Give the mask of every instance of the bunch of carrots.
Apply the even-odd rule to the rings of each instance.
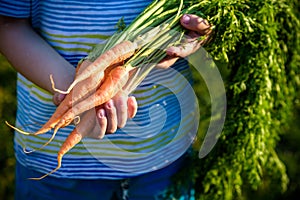
[[[201,3],[193,3],[192,1],[164,0],[155,0],[127,27],[120,33],[115,34],[103,45],[98,45],[92,50],[88,56],[79,62],[74,80],[66,91],[61,91],[55,87],[54,77],[50,76],[53,89],[58,92],[66,94],[65,98],[58,107],[50,119],[36,133],[27,133],[7,123],[11,127],[23,134],[32,134],[37,135],[42,134],[54,129],[54,133],[48,142],[41,147],[42,148],[51,142],[60,128],[67,126],[74,121],[76,127],[70,134],[62,145],[58,153],[57,160],[58,164],[56,168],[47,174],[41,177],[32,179],[39,180],[56,171],[61,167],[62,157],[72,148],[81,141],[85,134],[93,130],[96,122],[88,119],[93,117],[95,108],[103,104],[115,96],[118,92],[122,91],[128,93],[132,92],[147,75],[165,56],[165,49],[170,46],[174,46],[181,43],[186,30],[182,28],[179,22],[180,17],[186,13],[204,16],[199,12]],[[211,34],[211,30],[201,37],[201,42],[205,43]],[[81,66],[83,60],[88,60],[89,65]]]

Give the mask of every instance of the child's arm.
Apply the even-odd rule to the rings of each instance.
[[[22,74],[28,79],[40,87],[50,92],[55,93],[52,89],[50,79],[49,80],[50,74],[53,74],[56,86],[65,91],[73,80],[75,73],[75,68],[62,57],[45,41],[32,29],[27,19],[19,19],[1,16],[0,17],[0,52],[5,55],[15,69]],[[104,113],[104,117],[97,117],[100,124],[102,124],[102,128],[97,135],[103,135],[106,131],[111,133],[116,131],[117,127],[123,127],[127,119],[128,110],[132,110],[133,115],[128,118],[133,117],[137,109],[136,101],[131,96],[130,98],[117,96],[110,102],[114,102],[113,104],[109,103],[103,105],[101,112]],[[121,105],[127,105],[126,101],[134,103],[128,104],[129,108]],[[95,137],[100,137],[96,135]]]
[[[62,89],[66,89],[72,81],[75,73],[75,68],[62,57],[46,42],[32,29],[27,19],[22,19],[0,16],[0,51],[7,58],[14,68],[28,79],[42,88],[53,93],[49,77],[52,73],[57,87]]]

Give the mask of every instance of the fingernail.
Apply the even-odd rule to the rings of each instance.
[[[106,103],[106,108],[111,109],[113,106],[113,101],[111,100]]]
[[[104,118],[105,116],[105,110],[103,109],[99,109],[98,112],[98,117],[100,118]]]
[[[189,24],[190,20],[190,16],[189,16],[185,14],[184,16],[183,14],[182,21],[184,24]]]
[[[55,105],[59,105],[63,100],[65,96],[64,94],[56,93],[55,92],[53,99]]]
[[[57,95],[57,99],[60,103],[65,97],[65,95],[63,94],[59,94]]]

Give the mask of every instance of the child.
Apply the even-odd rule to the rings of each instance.
[[[191,77],[187,64],[184,60],[178,60],[171,71],[156,69],[141,83],[134,93],[135,98],[118,95],[101,107],[94,120],[98,120],[102,126],[98,134],[108,134],[101,140],[87,138],[75,147],[64,157],[61,169],[40,181],[34,181],[26,179],[32,177],[39,177],[50,171],[56,167],[56,156],[61,144],[74,127],[69,126],[60,130],[54,141],[42,150],[27,154],[23,150],[23,146],[28,150],[37,149],[49,139],[51,132],[36,137],[26,136],[19,134],[15,134],[16,170],[16,199],[114,199],[155,199],[162,195],[171,182],[170,178],[183,164],[187,150],[191,143],[190,138],[185,136],[193,130],[193,119],[180,115],[180,104],[187,105],[186,109],[191,109],[188,102],[176,102],[176,95],[172,93],[170,89],[156,84],[157,77],[171,77],[179,72],[186,77]],[[18,72],[17,91],[18,106],[17,117],[17,126],[22,128],[29,132],[35,132],[47,121],[64,96],[53,92],[48,75],[53,74],[57,88],[66,89],[73,80],[76,65],[81,58],[85,57],[95,44],[102,43],[116,31],[116,25],[120,18],[124,17],[125,24],[129,24],[150,2],[142,0],[81,1],[77,0],[68,1],[36,0],[30,1],[2,0],[0,11],[0,50],[7,58]],[[169,48],[168,54],[171,58],[161,63],[160,67],[166,68],[173,64],[177,57],[184,57],[198,49],[199,45],[195,44],[186,49],[178,47]],[[186,15],[181,18],[181,22],[184,27],[193,31],[200,32],[208,27],[199,17],[192,15]],[[174,80],[174,89],[185,95],[184,91],[188,84],[179,80]],[[138,110],[133,120],[127,120],[127,105]],[[181,122],[185,123],[184,129],[177,133]],[[158,126],[162,126],[158,130],[154,129]],[[160,107],[164,109],[163,116]],[[183,194],[189,195],[186,190]]]

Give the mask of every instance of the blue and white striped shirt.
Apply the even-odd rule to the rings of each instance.
[[[161,168],[171,163],[180,157],[189,148],[196,131],[198,119],[194,111],[196,107],[188,80],[192,78],[186,61],[182,60],[170,69],[164,70],[156,69],[152,71],[133,93],[137,99],[139,107],[135,118],[128,121],[124,128],[118,130],[115,134],[107,135],[101,140],[86,138],[63,157],[62,168],[52,175],[58,177],[87,179],[102,178],[115,179],[129,177]],[[127,25],[142,11],[146,8],[150,1],[140,0],[90,0],[86,1],[78,0],[1,0],[0,14],[20,18],[31,18],[34,29],[54,48],[68,61],[75,66],[80,59],[86,56],[95,44],[102,43],[116,31],[116,24],[123,17]],[[17,92],[18,103],[17,120],[17,126],[31,132],[37,131],[50,117],[56,108],[52,101],[51,95],[18,73]],[[15,138],[16,159],[25,166],[46,174],[57,166],[56,156],[62,143],[74,127],[71,125],[60,130],[53,141],[43,149],[26,155],[23,151],[23,147],[29,150],[41,147],[51,137],[52,131],[37,137],[27,136],[16,133]]]

